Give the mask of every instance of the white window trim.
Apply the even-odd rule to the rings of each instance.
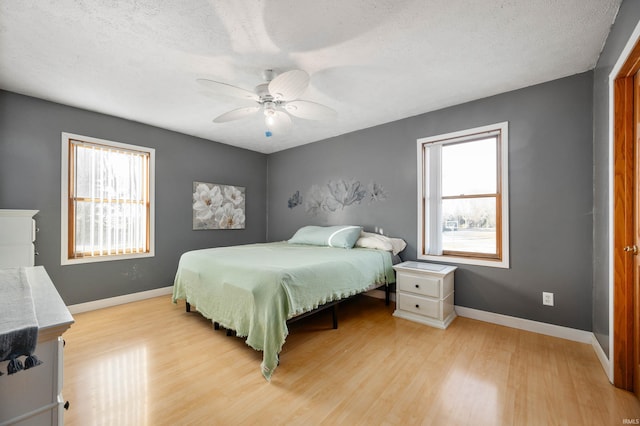
[[[61,265],[69,265],[131,259],[151,257],[155,257],[155,149],[151,148],[116,142],[97,138],[62,132],[61,137],[61,244]],[[150,153],[149,165],[149,202],[150,206],[149,219],[149,253],[134,253],[118,255],[101,256],[69,259],[67,255],[68,249],[68,212],[67,207],[68,195],[69,161],[68,163],[69,143],[70,140],[79,140],[91,143],[107,145],[132,150],[144,151]]]
[[[440,135],[417,139],[417,195],[418,231],[417,258],[422,260],[460,264],[464,264],[504,268],[510,268],[509,255],[510,250],[509,243],[509,199],[508,170],[508,121]],[[444,255],[430,255],[422,253],[426,240],[426,233],[430,231],[425,228],[423,221],[425,215],[433,214],[434,208],[429,212],[423,212],[425,207],[423,202],[425,198],[427,189],[425,183],[426,179],[423,166],[423,144],[432,142],[458,138],[497,130],[501,131],[501,194],[502,204],[501,208],[502,228],[502,260],[493,260]],[[439,179],[439,175],[431,178]]]

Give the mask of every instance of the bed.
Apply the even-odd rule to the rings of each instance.
[[[246,343],[251,347],[264,353],[260,371],[268,381],[278,364],[278,357],[288,333],[287,321],[332,303],[380,286],[387,286],[396,281],[393,269],[392,251],[355,244],[362,236],[359,226],[355,238],[343,242],[334,232],[345,227],[318,227],[322,235],[334,235],[328,239],[305,238],[309,235],[300,232],[312,227],[303,227],[288,241],[203,249],[186,252],[181,256],[174,283],[173,302],[184,299],[188,305],[194,305],[200,314],[227,329],[234,330],[237,336],[246,337]]]

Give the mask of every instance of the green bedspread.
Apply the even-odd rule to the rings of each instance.
[[[184,253],[181,257],[174,283],[173,302],[182,299],[195,306],[201,314],[227,328],[235,330],[238,336],[246,337],[246,343],[254,349],[263,351],[262,373],[268,381],[278,363],[278,355],[288,334],[287,319],[316,308],[324,303],[344,298],[361,292],[375,284],[388,284],[395,281],[390,253],[380,250],[357,248],[349,249],[292,244],[277,242],[197,250]]]

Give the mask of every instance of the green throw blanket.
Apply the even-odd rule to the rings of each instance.
[[[279,242],[207,249],[188,252],[182,255],[174,282],[173,302],[183,299],[195,306],[201,314],[227,328],[235,330],[238,336],[246,337],[246,343],[254,349],[263,351],[262,373],[268,381],[278,363],[278,357],[288,332],[286,323],[287,319],[316,308],[320,305],[359,293],[376,284],[388,284],[395,281],[390,252],[360,248],[348,249],[302,245]]]

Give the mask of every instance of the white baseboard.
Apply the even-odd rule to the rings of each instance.
[[[74,314],[90,311],[113,306],[160,296],[172,294],[173,290],[173,286],[170,286],[141,292],[139,292],[120,296],[104,299],[83,303],[68,306],[69,311]]]
[[[591,343],[594,350],[608,378],[613,385],[613,372],[610,361],[607,355],[602,348],[594,333]]]
[[[459,306],[455,306],[456,313],[460,316],[523,330],[565,339],[585,343],[591,344],[594,337],[592,332],[581,330],[530,320],[499,314]]]

